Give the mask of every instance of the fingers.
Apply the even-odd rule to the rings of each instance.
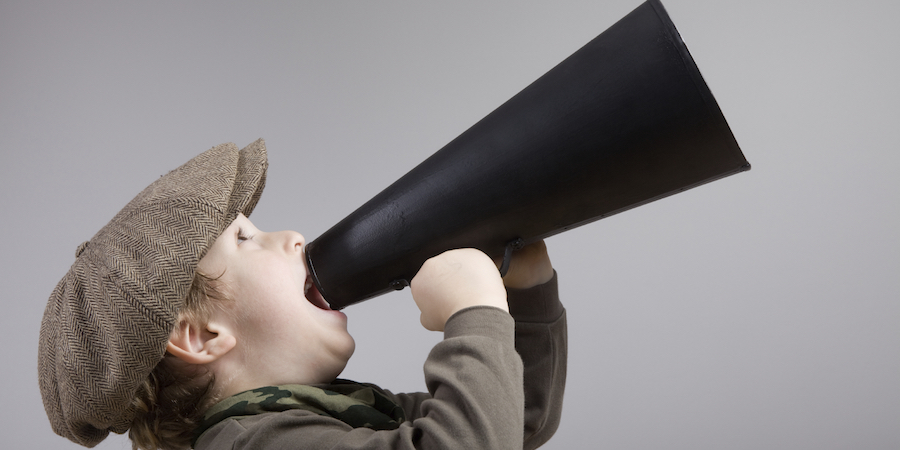
[[[426,261],[411,282],[411,291],[414,299],[421,312],[421,322],[425,328],[434,331],[441,331],[449,317],[459,310],[472,306],[486,305],[500,308],[508,311],[505,288],[496,267],[489,257],[479,250],[471,249],[458,249],[445,252]]]
[[[509,270],[503,280],[505,287],[523,289],[546,283],[553,277],[553,268],[548,254],[546,245],[543,240],[539,240],[522,248],[512,253]]]

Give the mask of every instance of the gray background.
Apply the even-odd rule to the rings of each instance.
[[[900,192],[897,123],[900,118],[898,3],[886,0],[849,2],[668,0],[666,4],[754,170],[583,227],[548,240],[570,319],[570,372],[561,428],[546,448],[897,449],[900,445]],[[297,2],[9,2],[0,2],[0,132],[3,228],[2,399],[0,422],[3,448],[76,448],[52,433],[41,405],[36,378],[37,333],[46,297],[74,259],[74,251],[148,183],[202,151],[225,141],[243,146],[262,136],[267,140],[271,165],[267,190],[253,219],[263,230],[297,229],[311,240],[638,5],[638,0],[617,1],[495,2]],[[395,391],[424,389],[420,365],[439,334],[424,331],[407,290],[347,309],[358,350],[343,376],[378,383]],[[99,448],[127,448],[127,440],[116,435]]]

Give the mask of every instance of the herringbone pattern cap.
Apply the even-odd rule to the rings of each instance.
[[[55,432],[77,443],[93,447],[111,432],[125,433],[134,415],[130,405],[137,388],[161,359],[179,310],[192,282],[198,262],[221,232],[240,213],[249,215],[259,199],[265,184],[267,159],[264,142],[260,139],[242,150],[229,143],[212,148],[158,179],[137,196],[88,242],[78,248],[75,262],[53,291],[46,307],[41,327],[38,359],[39,381],[45,409]]]

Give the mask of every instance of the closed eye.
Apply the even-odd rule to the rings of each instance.
[[[238,230],[236,236],[237,244],[239,245],[245,241],[247,240],[251,240],[254,236],[246,234],[242,228],[238,228]]]

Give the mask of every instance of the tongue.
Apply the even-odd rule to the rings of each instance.
[[[314,284],[310,288],[306,294],[306,298],[314,305],[322,309],[329,310],[331,309],[330,306],[320,293]]]

